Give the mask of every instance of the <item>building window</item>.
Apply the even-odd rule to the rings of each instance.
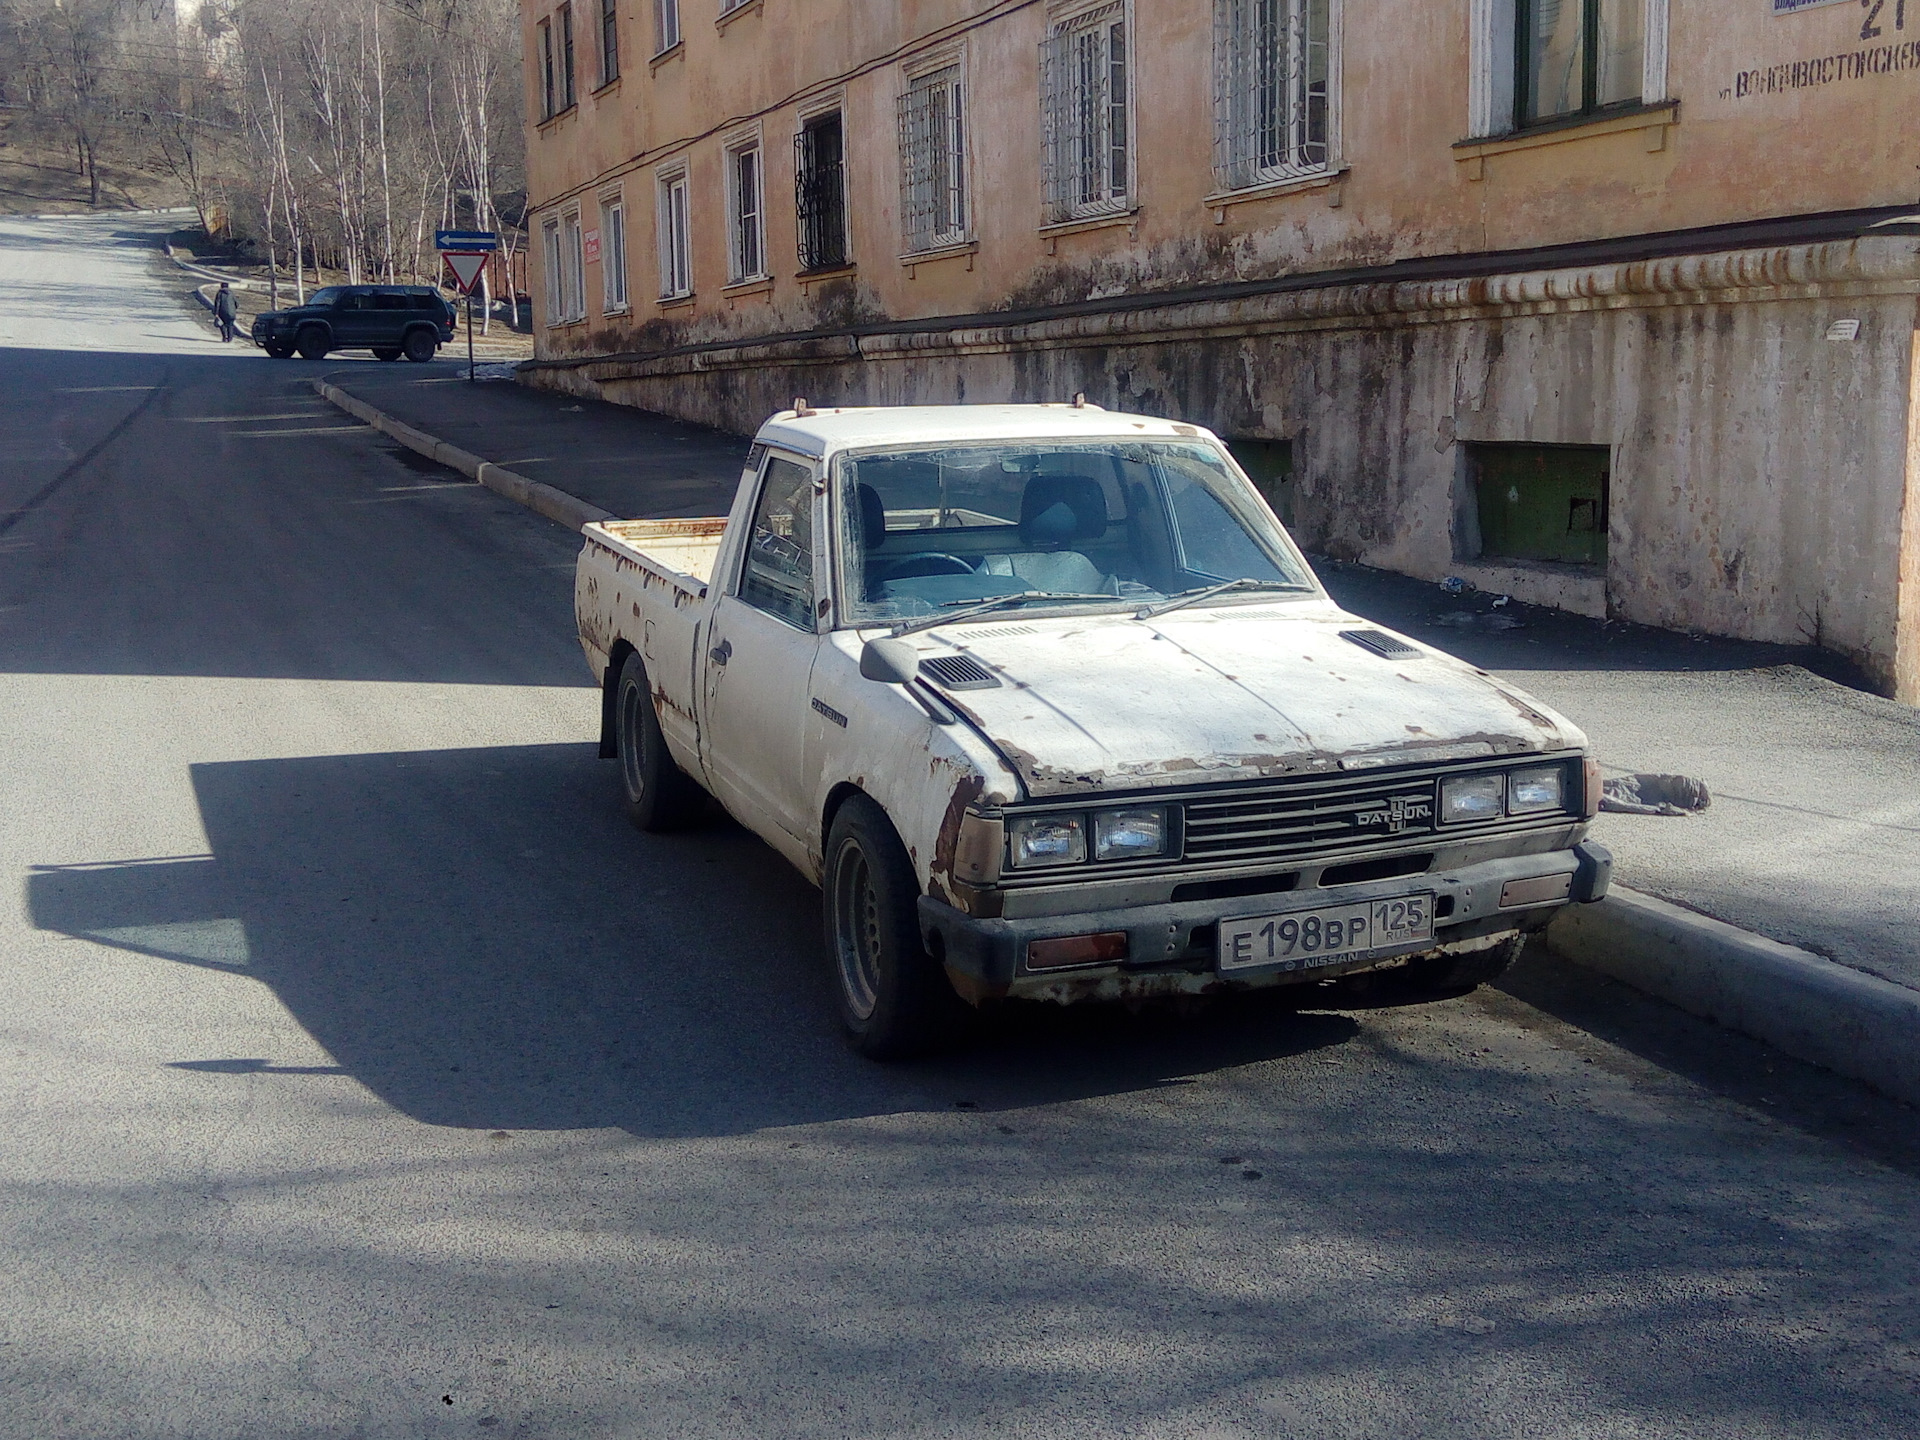
[[[621,77],[618,35],[617,0],[599,0],[600,14],[601,84],[606,86]]]
[[[1640,101],[1643,80],[1645,0],[1516,0],[1515,126],[1519,127]]]
[[[549,292],[550,300],[558,300],[550,312],[554,323],[570,323],[585,318],[583,240],[579,213],[573,210],[560,218]]]
[[[1470,513],[1477,522],[1477,542],[1462,543],[1463,557],[1604,566],[1606,560],[1610,479],[1610,450],[1606,447],[1511,444],[1477,444],[1467,447],[1468,471],[1474,493]]]
[[[601,198],[603,313],[625,312],[628,308],[627,247],[624,204],[618,195]]]
[[[847,224],[843,119],[839,110],[807,119],[796,137],[795,177],[799,262],[803,272],[840,268],[848,263]]]
[[[763,169],[761,143],[756,139],[730,148],[726,153],[726,191],[729,237],[729,283],[738,283],[765,278],[763,222]]]
[[[743,7],[752,2],[752,0],[721,0],[719,13],[723,16]]]
[[[546,321],[549,326],[563,323],[563,307],[561,273],[561,249],[560,226],[557,219],[550,219],[543,224],[546,313]]]
[[[684,168],[658,175],[656,182],[657,214],[657,247],[660,275],[660,295],[663,300],[683,299],[693,294],[689,217],[689,181]]]
[[[538,62],[540,69],[541,116],[543,120],[552,117],[557,111],[556,67],[551,21],[543,20],[538,25]]]
[[[1331,162],[1333,0],[1215,0],[1216,119],[1215,142],[1215,182],[1223,189],[1232,190],[1326,171]]]
[[[656,54],[668,51],[681,43],[681,30],[679,0],[654,0],[656,47]]]
[[[901,207],[906,252],[912,253],[964,242],[968,232],[966,141],[961,70],[957,63],[911,79],[899,102],[902,185]]]
[[[575,79],[576,71],[572,4],[568,3],[560,6],[556,12],[559,31],[559,96],[561,109],[571,108],[576,102]]]
[[[1127,210],[1131,202],[1132,162],[1128,37],[1125,4],[1113,4],[1060,21],[1042,47],[1044,165],[1048,219],[1054,222]]]

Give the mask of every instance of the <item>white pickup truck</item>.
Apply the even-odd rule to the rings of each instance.
[[[579,637],[604,695],[601,755],[619,760],[627,811],[644,830],[674,829],[717,802],[819,884],[842,1017],[856,1048],[877,1058],[910,1055],[938,1042],[970,1006],[1010,997],[1066,1002],[1229,991],[1388,969],[1410,994],[1455,994],[1499,973],[1560,907],[1604,895],[1611,859],[1586,837],[1600,785],[1578,728],[1499,678],[1338,609],[1224,445],[1199,427],[1074,404],[796,410],[775,415],[757,435],[729,518],[589,524],[575,582]]]

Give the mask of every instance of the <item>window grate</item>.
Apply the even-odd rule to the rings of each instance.
[[[795,138],[795,181],[799,260],[803,272],[843,267],[848,261],[843,124],[840,113],[810,119]]]
[[[1215,171],[1217,184],[1228,190],[1320,173],[1330,165],[1330,88],[1329,41],[1332,0],[1216,0],[1216,92]]]
[[[1382,631],[1374,630],[1346,630],[1339,632],[1341,637],[1384,658],[1396,659],[1419,656],[1421,652],[1416,647]]]
[[[1043,118],[1043,165],[1049,221],[1055,222],[1126,211],[1131,202],[1131,141],[1128,34],[1123,5],[1113,5],[1067,21],[1042,44]]]
[[[963,242],[967,237],[966,149],[960,68],[956,65],[913,79],[899,101],[898,116],[901,157],[901,209],[905,250],[914,253]]]

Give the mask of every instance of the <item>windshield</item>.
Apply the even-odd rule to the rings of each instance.
[[[1008,596],[1011,604],[1150,603],[1234,581],[1246,582],[1220,596],[1223,604],[1263,589],[1313,589],[1308,569],[1244,481],[1214,448],[1201,442],[994,443],[843,456],[836,468],[844,621],[853,625],[897,622]]]
[[[315,291],[306,303],[310,305],[321,306],[331,306],[347,293],[347,287],[335,286],[330,286]]]

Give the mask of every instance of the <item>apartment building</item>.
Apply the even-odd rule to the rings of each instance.
[[[1535,602],[1680,629],[1827,646],[1853,657],[1886,691],[1920,703],[1920,410],[1915,353],[1920,264],[1920,0],[524,0],[538,339],[529,381],[747,431],[799,394],[821,404],[1070,399],[1189,418],[1222,433],[1308,548],[1433,579],[1453,575]]]

